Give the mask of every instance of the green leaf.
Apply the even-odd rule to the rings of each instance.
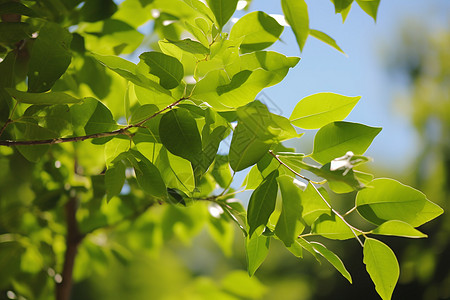
[[[352,279],[350,274],[339,257],[334,253],[321,244],[316,242],[310,242],[314,249],[315,250],[334,266],[350,283],[352,283]]]
[[[380,2],[380,0],[356,0],[356,1],[363,11],[364,11],[376,21],[378,9]]]
[[[22,22],[0,22],[0,44],[13,44],[25,39],[30,38],[32,30],[30,24]]]
[[[226,156],[220,155],[216,155],[216,157],[214,161],[213,170],[212,168],[211,173],[216,181],[219,185],[220,187],[225,188],[229,186],[227,185],[231,182],[232,178],[231,171],[228,161],[228,157]]]
[[[309,34],[309,20],[307,4],[304,0],[281,0],[282,8],[283,12],[288,23],[290,24],[295,36],[301,52]]]
[[[280,240],[288,247],[292,244],[297,237],[301,234],[305,226],[304,226],[302,222],[301,189],[293,182],[293,178],[290,176],[284,175],[277,178],[278,183],[280,187],[282,198],[282,210],[275,228],[275,233]]]
[[[268,108],[264,104],[257,100],[254,101],[245,106],[238,108],[236,112],[238,117],[238,121],[243,123],[258,139],[268,142],[279,142],[300,136],[286,118],[269,112]]]
[[[392,294],[399,277],[399,265],[394,253],[389,247],[380,241],[370,238],[366,238],[364,245],[363,256],[364,256],[363,261],[366,265],[366,269],[375,285],[376,290],[383,300],[391,299]]]
[[[106,19],[112,16],[117,10],[117,5],[111,0],[91,0],[84,2],[84,3],[79,12],[82,20],[86,22],[94,22]]]
[[[344,54],[346,53],[337,45],[337,44],[335,40],[325,33],[318,30],[310,29],[309,35],[310,35],[323,42],[334,48],[340,52]]]
[[[122,77],[138,86],[154,92],[151,98],[151,100],[157,96],[161,96],[166,98],[169,97],[173,100],[175,100],[170,96],[170,92],[152,80],[142,75],[137,72],[137,66],[133,63],[122,58],[117,56],[102,55],[91,53],[92,56],[98,61]],[[140,101],[143,97],[138,97]],[[136,94],[138,91],[137,86],[136,88]],[[152,102],[153,104],[157,104],[156,102]],[[142,103],[144,104],[148,102]]]
[[[23,4],[19,2],[11,1],[3,3],[0,4],[0,15],[9,14],[18,14],[32,17],[36,17],[37,16],[35,12],[31,9]]]
[[[62,92],[33,93],[29,93],[9,88],[4,89],[13,97],[19,102],[29,104],[49,105],[56,104],[63,104],[78,103],[83,99],[79,99]]]
[[[181,62],[174,57],[167,55],[163,53],[152,51],[154,52],[147,52],[143,53],[138,57],[142,60],[149,66],[150,70],[150,74],[157,76],[160,80],[160,85],[167,89],[171,89],[177,87],[180,83],[183,77],[184,73],[183,64],[182,66]]]
[[[311,226],[319,217],[325,214],[329,216],[332,214],[330,209],[323,200],[317,193],[314,188],[309,183],[307,187],[302,194],[301,201],[302,199],[302,206],[303,210],[302,213],[302,217],[305,221],[307,225]],[[320,188],[319,190],[322,195],[328,200],[328,194],[324,188]]]
[[[319,256],[317,255],[317,251],[316,251],[311,243],[302,237],[300,237],[296,239],[296,244],[300,245],[303,249],[307,250],[311,255],[313,255],[316,260],[320,263]]]
[[[223,26],[224,26],[234,13],[235,10],[238,2],[238,0],[207,0],[207,2],[216,19],[219,30],[221,30]]]
[[[144,192],[151,196],[164,200],[168,198],[166,186],[157,167],[150,162],[149,160],[142,156],[137,157],[141,160],[133,164],[136,175],[137,182]]]
[[[378,134],[381,130],[381,128],[371,127],[361,124],[340,121],[331,123],[321,128],[317,133],[314,140],[314,149],[311,157],[315,160],[323,164],[329,162],[335,158],[345,155],[348,151],[352,151],[356,155],[362,155],[370,145],[372,141]]]
[[[293,125],[306,129],[316,129],[322,127],[331,122],[336,121],[340,121],[346,118],[351,111],[358,102],[361,97],[350,97],[332,93],[318,93],[306,97],[299,101],[295,107],[289,119]]]
[[[191,163],[187,160],[181,157],[174,155],[169,152],[163,147],[159,152],[158,158],[155,163],[159,170],[164,181],[168,187],[175,188],[185,193],[190,194],[194,190],[195,186],[195,180],[193,171]]]
[[[232,28],[230,34],[230,39],[237,39],[244,37],[240,47],[242,53],[257,51],[258,50],[262,50],[268,47],[278,40],[284,28],[272,17],[261,11],[257,11],[248,14],[240,18]]]
[[[163,43],[169,43],[176,46],[177,47],[182,50],[188,52],[192,54],[197,54],[206,55],[210,53],[210,50],[202,44],[196,41],[192,40],[188,38],[183,40],[175,41],[170,40],[164,41],[160,41]]]
[[[234,131],[232,139],[230,146],[229,155],[229,159],[231,168],[236,172],[240,171],[256,163],[267,153],[270,148],[270,144],[257,138],[254,133],[249,128],[245,123],[238,123]]]
[[[199,161],[199,157],[202,151],[202,141],[198,130],[196,121],[188,110],[181,108],[174,109],[164,114],[161,119],[159,129],[160,138],[165,147],[173,154],[189,160],[194,164]]]
[[[247,218],[249,226],[249,236],[251,237],[254,232],[258,227],[262,225],[266,225],[268,221],[270,216],[275,208],[276,198],[278,189],[277,178],[279,174],[278,170],[275,170],[268,175],[257,189],[253,192],[249,201]]]
[[[371,231],[371,233],[381,235],[398,236],[412,238],[425,238],[428,236],[421,232],[416,229],[411,225],[405,222],[396,220],[392,220],[383,223],[378,227]]]
[[[224,290],[232,294],[237,296],[241,299],[262,299],[267,290],[266,286],[265,286],[255,277],[251,278],[243,271],[237,270],[239,271],[233,271],[228,273],[225,278],[221,280],[221,285]],[[224,298],[224,300],[228,298],[228,296]]]
[[[349,8],[353,2],[353,0],[330,0],[334,3],[335,9],[335,13],[341,13]]]
[[[2,241],[0,244],[0,268],[3,270],[9,270],[6,272],[0,272],[0,288],[5,289],[10,286],[11,280],[13,280],[16,274],[21,272],[21,264],[22,256],[26,249],[19,242],[15,241]]]
[[[30,122],[15,122],[14,125],[15,125],[14,130],[17,140],[43,140],[57,138],[57,134],[53,131],[47,128],[42,127],[37,124]],[[32,162],[38,162],[45,153],[47,152],[50,147],[49,145],[27,145],[25,146],[17,146],[17,148],[22,155],[28,160]]]
[[[355,235],[352,231],[337,215],[332,212],[331,216],[327,215],[321,215],[312,225],[311,232],[316,234],[320,234],[322,236],[330,239],[339,240],[345,240],[350,239],[355,237]],[[361,233],[357,232],[355,233],[358,235]]]
[[[411,187],[404,185],[399,182],[392,179],[382,179],[374,179],[370,184],[370,188],[358,192],[356,199],[356,203],[359,214],[369,221],[375,224],[380,225],[385,222],[391,220],[398,220],[408,223],[414,227],[419,226],[435,218],[443,213],[443,210],[436,204],[428,200],[423,193]]]
[[[33,45],[30,58],[28,72],[28,92],[44,92],[50,90],[56,80],[62,76],[71,62],[70,44],[72,39],[72,35],[58,24],[47,22],[41,29],[38,36]]]
[[[247,264],[248,272],[249,276],[253,276],[256,271],[265,259],[268,253],[269,249],[270,241],[270,237],[263,235],[260,236],[256,235],[251,236],[249,234],[246,239],[246,252]]]
[[[106,172],[105,173],[105,186],[107,197],[108,201],[109,200],[120,193],[125,182],[125,171],[126,167],[121,161],[117,161],[119,162],[114,163],[112,167],[108,168]]]

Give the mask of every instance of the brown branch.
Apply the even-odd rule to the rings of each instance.
[[[65,209],[67,225],[66,250],[64,260],[63,268],[61,276],[62,276],[62,281],[56,285],[56,300],[69,300],[72,287],[73,283],[73,271],[75,259],[77,252],[78,247],[84,237],[79,231],[77,222],[76,217],[77,205],[77,201],[76,197],[71,197],[65,206]]]
[[[25,140],[21,141],[9,140],[0,140],[0,146],[8,146],[31,145],[46,145],[58,144],[68,142],[74,142],[83,141],[89,139],[107,137],[121,135],[121,134],[128,135],[128,130],[136,127],[140,127],[146,122],[160,114],[165,111],[172,108],[177,105],[183,100],[188,98],[181,98],[175,102],[156,112],[152,115],[139,122],[135,124],[131,124],[123,128],[119,129],[109,132],[98,133],[82,136],[59,138],[50,139],[42,140]],[[11,120],[8,124],[12,122]]]

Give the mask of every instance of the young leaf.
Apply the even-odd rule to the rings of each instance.
[[[363,11],[364,11],[376,21],[377,15],[378,7],[380,3],[380,0],[356,0],[356,1]]]
[[[344,120],[362,97],[350,97],[332,93],[318,93],[306,97],[298,102],[289,118],[292,124],[301,128],[308,129],[314,129],[322,127],[331,122]]]
[[[246,239],[246,253],[248,268],[248,272],[249,276],[253,276],[256,271],[265,259],[268,253],[269,249],[270,241],[270,237],[263,235],[260,236],[256,235],[251,236],[249,234]]]
[[[232,16],[236,8],[238,0],[207,0],[207,2],[213,13],[216,19],[218,24],[219,30],[223,29],[222,28]]]
[[[393,220],[398,220],[408,223],[414,227],[419,226],[439,216],[444,211],[438,205],[428,200],[423,193],[411,187],[404,185],[399,182],[392,179],[381,178],[373,180],[370,184],[370,188],[358,192],[356,199],[356,204],[359,214],[369,221],[375,224],[380,225],[386,221]]]
[[[277,178],[279,174],[278,170],[275,170],[267,176],[258,188],[253,192],[249,201],[247,218],[249,226],[249,236],[251,237],[257,228],[262,225],[266,225],[268,221],[270,216],[275,209],[276,199],[278,189]]]
[[[334,3],[335,9],[335,13],[341,13],[350,7],[353,1],[354,0],[330,0]]]
[[[179,85],[184,75],[184,70],[183,66],[179,60],[173,57],[159,52],[153,51],[143,53],[138,57],[142,60],[149,66],[150,70],[150,74],[157,76],[160,80],[160,85],[167,89],[173,89]]]
[[[277,41],[284,28],[272,17],[261,11],[257,11],[248,14],[240,18],[232,28],[230,34],[230,39],[237,39],[243,37],[245,37],[241,44],[240,48],[243,53],[265,49]]]
[[[361,124],[340,121],[331,123],[321,128],[317,133],[314,140],[314,149],[311,157],[315,160],[323,164],[331,161],[335,158],[345,155],[348,151],[352,151],[355,155],[362,155],[370,145],[372,141],[378,134],[381,130],[381,128],[371,127]]]
[[[121,192],[123,186],[125,181],[125,165],[120,161],[118,161],[111,167],[105,172],[105,186],[107,197],[108,200],[117,195]]]
[[[325,33],[318,30],[310,29],[310,30],[309,34],[319,40],[325,43],[334,48],[340,52],[344,54],[346,53],[337,45],[337,44],[335,40]]]
[[[192,40],[188,38],[183,40],[175,41],[170,40],[164,41],[160,41],[163,43],[169,43],[175,46],[184,51],[188,52],[192,54],[197,54],[206,55],[210,53],[210,50],[200,43],[196,41]]]
[[[392,294],[399,277],[399,265],[394,253],[389,247],[380,241],[370,238],[366,238],[364,245],[363,255],[364,255],[363,261],[366,265],[366,269],[375,285],[376,290],[383,300],[387,300],[391,299]]]
[[[419,231],[409,224],[405,222],[396,220],[393,220],[385,222],[378,227],[371,231],[371,233],[381,235],[398,236],[412,238],[426,238],[427,235]]]
[[[44,92],[50,90],[56,80],[62,76],[68,67],[71,61],[70,42],[71,44],[72,36],[67,30],[56,23],[46,22],[44,26],[41,29],[38,36],[33,45],[30,58],[28,72],[28,92]]]
[[[202,151],[202,144],[196,121],[188,110],[181,108],[177,109],[174,109],[164,114],[161,119],[159,127],[159,132],[161,140],[165,147],[172,153],[188,160],[195,164],[195,163],[199,161],[199,157]]]
[[[240,171],[256,163],[267,153],[271,145],[262,140],[258,139],[255,135],[253,131],[251,131],[245,123],[238,123],[234,131],[232,139],[230,146],[229,155],[229,159],[231,168],[236,172]]]
[[[292,244],[299,234],[301,234],[305,226],[301,223],[302,218],[301,191],[297,185],[293,181],[293,177],[285,175],[276,178],[280,187],[282,198],[282,210],[275,228],[275,233],[280,240],[288,247]]]
[[[314,249],[315,250],[327,260],[351,283],[352,283],[352,279],[350,274],[339,257],[334,253],[321,244],[316,242],[310,242],[310,243]]]
[[[284,14],[287,21],[291,26],[294,33],[296,37],[297,42],[301,52],[309,34],[309,20],[307,4],[304,0],[281,0],[282,9]]]
[[[6,91],[19,102],[29,104],[49,105],[56,104],[63,104],[78,103],[83,99],[79,99],[62,92],[33,93],[29,93],[20,91],[10,88],[5,88]]]

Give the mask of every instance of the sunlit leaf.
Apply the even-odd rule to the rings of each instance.
[[[370,184],[370,188],[358,192],[356,199],[356,203],[358,211],[364,218],[373,223],[379,225],[390,220],[398,220],[408,223],[414,227],[419,226],[439,216],[444,211],[438,205],[428,200],[423,193],[411,187],[404,185],[399,182],[392,179],[387,179],[383,178],[373,180]]]
[[[248,14],[240,18],[236,24],[232,28],[230,34],[230,39],[245,37],[241,44],[240,48],[242,52],[251,52],[264,49],[268,47],[277,41],[283,30],[283,27],[272,17],[261,11],[257,11]]]
[[[380,0],[356,0],[356,1],[363,11],[364,11],[376,21],[377,17],[378,8],[380,3]]]
[[[306,41],[309,34],[309,20],[307,4],[304,0],[282,0],[281,3],[283,12],[287,21],[291,27],[296,37],[297,43],[299,45],[300,51],[302,51]]]
[[[122,189],[123,186],[125,181],[125,165],[120,161],[118,161],[111,167],[105,172],[105,186],[108,199],[108,200],[115,196],[119,194]]]
[[[371,127],[362,124],[339,121],[331,123],[321,128],[317,133],[314,140],[314,149],[312,154],[312,158],[321,163],[324,164],[331,161],[335,158],[342,156],[350,151],[357,155],[362,155],[364,153],[381,130],[381,128]]]
[[[256,271],[265,259],[268,253],[269,249],[270,241],[270,237],[263,235],[260,236],[256,235],[251,236],[249,235],[246,239],[246,253],[247,261],[248,275],[253,276]]]
[[[399,266],[394,253],[389,247],[380,241],[370,238],[366,238],[363,251],[364,257],[363,261],[366,265],[367,271],[375,285],[376,290],[383,300],[391,299],[392,294],[399,277]]]
[[[416,229],[411,225],[405,222],[396,220],[390,220],[392,221],[387,221],[382,224],[378,227],[371,231],[371,233],[381,235],[398,236],[412,238],[425,238],[428,236],[421,232]]]
[[[336,214],[332,213],[331,216],[327,215],[323,215],[318,218],[312,225],[312,232],[318,234],[322,236],[330,239],[343,240],[354,238],[355,234],[359,235],[360,233],[356,231],[354,233],[347,224],[344,223]]]
[[[339,257],[334,253],[321,244],[316,242],[311,242],[310,244],[312,245],[315,250],[327,260],[351,283],[352,283],[352,279],[350,274]]]
[[[312,29],[311,28],[309,34],[314,37],[323,42],[334,48],[340,52],[344,54],[346,53],[337,45],[337,44],[335,40],[325,33],[318,30]]]
[[[6,88],[6,91],[19,102],[23,103],[32,104],[50,105],[53,104],[64,104],[77,103],[83,100],[79,99],[62,92],[33,93],[24,92],[9,88]]]
[[[236,8],[238,0],[207,0],[207,2],[217,21],[219,29],[221,29],[227,22],[231,17],[233,14]]]
[[[318,93],[304,98],[298,102],[289,118],[293,125],[306,129],[314,129],[322,127],[331,122],[338,121],[345,119],[357,103],[361,97],[349,97],[332,93]]]
[[[147,52],[143,53],[138,57],[142,60],[148,65],[150,69],[150,73],[159,77],[160,81],[160,85],[167,89],[172,89],[179,85],[184,75],[183,65],[175,58],[171,56],[158,52],[152,51],[154,52]]]

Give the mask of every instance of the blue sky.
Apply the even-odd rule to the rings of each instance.
[[[297,102],[304,97],[319,92],[332,92],[350,96],[362,96],[361,100],[346,120],[363,123],[370,126],[384,127],[366,154],[375,159],[375,164],[397,170],[406,168],[414,157],[419,141],[407,118],[392,103],[393,96],[399,87],[387,74],[383,60],[382,50],[397,42],[400,28],[404,21],[411,18],[433,26],[442,26],[448,23],[450,12],[450,0],[414,0],[380,1],[377,24],[354,3],[344,25],[340,15],[335,15],[333,5],[328,0],[307,1],[310,15],[310,27],[323,31],[333,37],[348,56],[342,54],[312,37],[308,38],[304,51],[300,53],[291,29],[286,27],[281,37],[284,42],[278,42],[270,49],[291,56],[299,56],[303,59],[288,75],[283,82],[264,91],[265,95],[281,110],[283,115],[289,116]],[[262,10],[270,14],[282,14],[279,1],[267,0],[254,0],[249,11]],[[295,146],[306,152],[312,149],[312,133],[301,138]]]

